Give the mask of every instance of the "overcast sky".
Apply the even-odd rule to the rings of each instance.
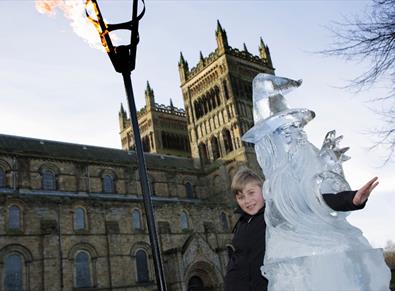
[[[364,14],[370,5],[370,1],[180,1],[147,1],[146,14],[140,25],[140,42],[137,55],[137,67],[132,76],[136,102],[139,108],[144,105],[144,90],[148,79],[155,93],[156,102],[167,105],[172,98],[174,106],[183,107],[177,64],[181,50],[191,69],[198,62],[200,50],[205,57],[216,48],[215,33],[217,18],[227,32],[230,47],[242,49],[244,42],[251,53],[257,54],[260,36],[269,47],[277,75],[303,80],[303,85],[286,97],[292,107],[305,107],[315,111],[317,117],[305,127],[312,142],[319,148],[326,132],[333,129],[344,136],[343,146],[351,146],[349,155],[353,158],[344,165],[347,178],[352,188],[357,189],[375,175],[379,176],[380,184],[369,200],[365,209],[349,216],[350,222],[359,227],[374,246],[383,247],[389,239],[395,241],[395,211],[394,162],[382,166],[385,156],[384,149],[368,150],[374,141],[374,135],[367,133],[382,126],[380,119],[370,108],[380,109],[380,105],[368,102],[371,98],[385,95],[384,84],[356,94],[341,88],[349,80],[361,73],[368,64],[364,62],[347,62],[337,57],[325,57],[314,52],[327,48],[335,40],[327,28],[344,19]],[[73,31],[69,21],[59,9],[50,17],[36,11],[34,0],[0,0],[0,16],[2,20],[0,56],[0,133],[115,148],[120,148],[118,116],[121,102],[125,104],[126,100],[121,76],[115,72],[106,54],[91,47]],[[129,1],[100,1],[104,16],[110,23],[129,19]]]

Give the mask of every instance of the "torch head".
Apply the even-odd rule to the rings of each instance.
[[[133,0],[132,20],[127,22],[115,24],[107,24],[104,20],[98,5],[97,0],[86,0],[85,9],[87,18],[93,23],[99,34],[102,44],[106,51],[116,71],[120,73],[130,72],[135,69],[135,62],[137,46],[139,41],[138,26],[139,22],[145,13],[145,5],[144,0],[141,0],[143,4],[143,8],[140,14],[137,16],[137,6],[138,0]],[[114,46],[109,33],[116,30],[129,30],[131,33],[130,44],[126,45]],[[95,16],[91,16],[88,10],[88,6],[93,8]]]

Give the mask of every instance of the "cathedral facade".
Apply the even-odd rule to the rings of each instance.
[[[119,116],[122,150],[5,135],[0,136],[0,290],[156,290],[155,276],[135,151],[133,134],[127,114],[121,105]],[[155,103],[154,91],[148,81],[145,93],[146,106],[137,113],[146,160],[160,247],[168,290],[181,291],[223,290],[223,280],[228,259],[227,246],[231,241],[233,224],[238,220],[233,212],[235,204],[230,191],[231,178],[241,164],[259,170],[252,146],[241,141],[240,137],[252,126],[252,94],[251,83],[254,76],[260,72],[275,73],[268,48],[261,39],[258,56],[251,55],[245,46],[242,51],[229,46],[226,33],[218,21],[216,31],[217,49],[206,57],[201,54],[200,60],[192,70],[181,53],[178,63],[184,108],[176,108],[172,103],[168,106]]]

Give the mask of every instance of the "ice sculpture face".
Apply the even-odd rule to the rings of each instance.
[[[255,144],[256,155],[265,177],[263,188],[266,202],[265,217],[266,225],[266,251],[262,271],[269,281],[269,290],[388,290],[390,273],[384,262],[382,252],[372,248],[359,230],[348,223],[345,218],[348,213],[338,213],[329,208],[322,199],[322,193],[335,193],[351,189],[343,175],[342,163],[349,158],[344,155],[347,148],[338,148],[341,137],[337,137],[334,131],[328,133],[320,150],[310,143],[303,127],[314,118],[314,113],[307,109],[289,109],[286,104],[284,94],[299,86],[302,82],[260,73],[253,81],[254,121],[256,125],[243,136],[243,140]]]

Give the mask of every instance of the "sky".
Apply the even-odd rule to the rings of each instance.
[[[140,42],[138,46],[136,70],[132,73],[132,78],[137,107],[141,108],[144,104],[144,91],[148,80],[153,89],[157,103],[169,105],[171,98],[175,106],[183,108],[178,69],[178,63],[181,50],[191,69],[198,63],[200,50],[205,57],[216,48],[215,31],[218,19],[227,33],[230,47],[242,49],[244,42],[250,52],[257,55],[260,36],[269,47],[276,75],[296,79],[303,79],[302,86],[287,96],[290,107],[304,107],[315,111],[316,117],[305,128],[311,142],[320,147],[327,131],[334,129],[344,137],[342,145],[351,147],[348,154],[352,158],[343,165],[347,179],[353,189],[358,189],[374,176],[379,176],[380,184],[372,194],[364,210],[352,213],[347,219],[354,225],[360,228],[374,247],[384,247],[389,240],[395,241],[395,206],[394,161],[383,165],[386,155],[384,148],[369,149],[376,139],[372,132],[383,126],[379,116],[372,111],[379,109],[384,105],[368,101],[386,93],[385,83],[357,93],[343,88],[347,81],[359,75],[369,64],[365,60],[354,62],[335,57],[324,56],[315,52],[328,48],[335,41],[329,27],[334,27],[334,23],[366,13],[371,2],[351,0],[303,1],[294,0],[248,1],[146,0],[146,13],[140,24]],[[0,16],[2,20],[0,55],[0,133],[44,139],[115,148],[121,148],[119,133],[118,113],[122,102],[126,106],[126,99],[121,75],[115,72],[109,59],[103,51],[92,47],[75,32],[61,10],[57,9],[49,16],[39,13],[33,0],[0,0]],[[102,13],[110,24],[130,20],[130,1],[100,0]]]

